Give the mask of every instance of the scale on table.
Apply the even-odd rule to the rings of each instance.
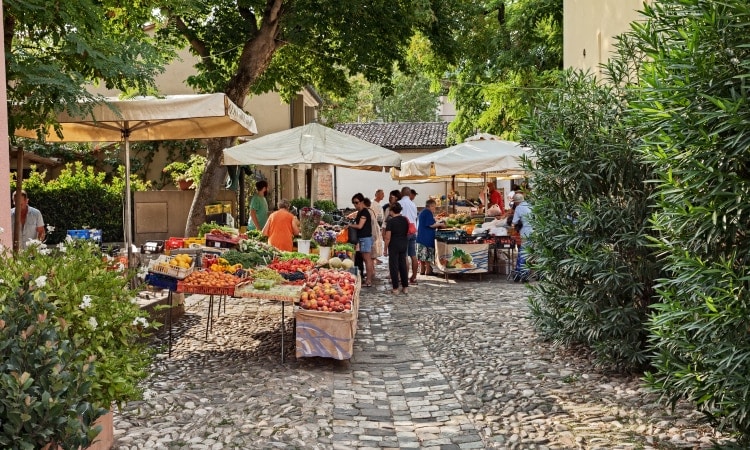
[[[141,246],[141,254],[152,254],[163,253],[164,249],[165,241],[161,240],[156,241],[148,241]]]

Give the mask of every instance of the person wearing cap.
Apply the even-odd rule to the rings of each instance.
[[[524,195],[520,193],[516,193],[513,198],[515,209],[512,221],[512,225],[518,229],[521,237],[521,245],[518,250],[519,254],[517,261],[516,270],[520,272],[525,269],[523,267],[526,261],[525,249],[526,241],[533,231],[533,228],[529,219],[532,212],[530,205],[525,200]]]
[[[29,206],[29,200],[26,192],[23,189],[20,193],[20,200],[16,208],[11,208],[11,223],[14,230],[15,224],[15,214],[18,209],[21,217],[21,229],[19,246],[20,250],[26,248],[28,241],[33,240],[43,241],[45,238],[45,230],[44,221],[41,212],[36,208]],[[14,231],[12,235],[15,237]],[[15,201],[15,194],[13,200]]]

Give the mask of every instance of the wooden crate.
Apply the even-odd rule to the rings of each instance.
[[[343,360],[350,359],[353,354],[355,336],[357,328],[357,320],[361,282],[358,278],[357,286],[352,301],[352,310],[347,312],[332,312],[312,311],[299,308],[295,309],[296,335],[296,358],[317,356]]]

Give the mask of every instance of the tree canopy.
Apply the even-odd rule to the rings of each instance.
[[[107,87],[135,93],[147,93],[153,89],[153,77],[163,70],[165,63],[174,53],[166,46],[156,46],[146,33],[143,25],[154,21],[152,15],[156,3],[146,0],[117,1],[71,0],[52,3],[48,0],[4,0],[3,4],[4,24],[4,46],[6,57],[7,92],[9,105],[9,130],[11,134],[19,127],[35,129],[52,125],[51,114],[56,111],[65,110],[76,115],[80,99],[93,98],[86,90],[90,85],[100,83]]]
[[[404,68],[409,40],[419,30],[430,41],[434,52],[452,62],[456,53],[451,31],[460,23],[460,15],[454,13],[462,2],[454,0],[351,0],[344,2],[323,2],[307,0],[253,0],[247,1],[219,0],[183,0],[162,8],[161,12],[167,19],[167,24],[158,35],[170,45],[185,41],[200,59],[196,75],[189,78],[188,83],[199,91],[224,92],[237,104],[243,104],[247,94],[277,91],[288,100],[307,84],[321,91],[344,95],[349,92],[349,76],[360,73],[370,82],[389,83],[394,66]],[[192,206],[186,232],[194,231],[203,219],[202,212],[207,201],[215,195],[223,181],[225,170],[220,164],[221,150],[230,143],[225,139],[216,139],[209,144],[207,169]]]

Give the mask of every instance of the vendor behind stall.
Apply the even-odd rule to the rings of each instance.
[[[271,214],[262,230],[263,234],[268,237],[268,243],[274,247],[282,251],[293,251],[293,237],[300,234],[299,221],[289,210],[291,205],[288,200],[282,199],[278,205],[279,209]]]

